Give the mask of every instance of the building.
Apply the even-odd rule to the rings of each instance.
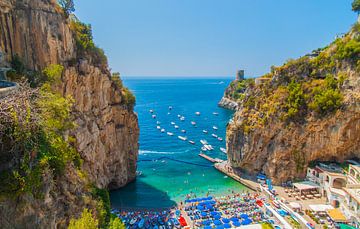
[[[245,79],[244,76],[244,70],[239,70],[236,75],[236,80],[241,81]]]
[[[347,185],[343,189],[345,192],[345,196],[344,200],[340,206],[341,210],[343,211],[345,215],[350,221],[352,223],[359,228],[360,228],[360,166],[358,165],[349,165],[349,169],[347,175]]]

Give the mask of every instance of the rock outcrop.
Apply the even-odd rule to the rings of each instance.
[[[83,166],[91,183],[100,188],[116,189],[122,187],[134,179],[136,175],[136,164],[138,153],[138,143],[139,129],[136,115],[133,111],[133,107],[127,104],[123,93],[111,79],[111,75],[107,67],[96,66],[85,57],[79,57],[74,35],[69,24],[69,19],[66,19],[54,0],[0,0],[0,50],[2,58],[1,66],[8,66],[11,59],[14,55],[18,55],[28,70],[41,71],[50,64],[62,64],[65,68],[62,78],[62,88],[60,88],[64,95],[71,95],[75,102],[73,110],[76,126],[75,130],[71,134],[76,140],[75,146],[84,161]],[[2,205],[0,212],[7,215],[5,206],[9,207],[8,212],[19,214],[9,218],[14,220],[15,225],[19,225],[23,222],[27,225],[37,225],[36,228],[54,228],[58,226],[64,226],[71,216],[76,216],[82,211],[82,207],[89,205],[81,196],[86,190],[82,183],[76,177],[71,175],[74,171],[69,167],[66,178],[58,183],[58,187],[52,187],[50,183],[47,189],[51,195],[44,203],[37,200],[29,201],[29,205],[21,212],[16,206]]]
[[[219,101],[218,106],[219,106],[226,109],[233,110],[235,111],[238,107],[238,103],[228,98],[224,97],[221,97],[223,98]]]
[[[313,162],[320,161],[332,161],[343,162],[348,159],[360,158],[360,93],[359,52],[350,47],[349,43],[359,45],[359,34],[356,25],[351,32],[321,51],[319,57],[304,57],[297,60],[293,60],[264,76],[267,80],[249,87],[242,93],[239,107],[233,119],[227,127],[227,143],[228,160],[232,167],[253,175],[262,172],[271,178],[276,185],[286,181],[305,177],[307,166]],[[335,98],[340,91],[342,99],[342,106],[333,109],[337,104]],[[335,85],[327,86],[325,77],[335,77]],[[289,85],[292,81],[296,85],[300,85],[297,92]],[[319,103],[321,103],[321,109],[329,109],[319,114]],[[343,47],[347,47],[350,52],[346,53]],[[320,94],[327,89],[329,94]],[[339,88],[335,90],[337,84]],[[327,99],[329,103],[324,103]]]

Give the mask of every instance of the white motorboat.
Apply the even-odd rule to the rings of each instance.
[[[162,128],[159,126],[155,127],[160,130]]]
[[[174,107],[170,106],[168,108],[169,110],[173,110],[171,109]]]
[[[174,128],[177,129],[180,127],[176,125],[175,124]]]
[[[159,130],[163,133],[165,132],[165,129],[163,129]]]
[[[200,140],[201,144],[206,145],[209,143],[205,140]]]
[[[191,122],[191,123],[194,127],[196,124],[196,122],[192,121]]]
[[[213,127],[214,130],[218,130],[218,127],[214,126]]]
[[[195,114],[199,116],[201,113],[199,112],[195,112]]]
[[[204,145],[201,149],[203,151],[207,151],[207,149]]]
[[[222,141],[224,140],[220,137],[216,138],[220,141]]]
[[[175,135],[171,132],[167,132],[167,135],[171,136]]]
[[[180,121],[185,121],[185,117],[183,115],[181,118],[180,116]]]
[[[179,114],[176,116],[179,118],[182,116]]]
[[[185,141],[187,140],[187,137],[179,136],[178,137],[179,139]]]
[[[189,143],[194,145],[196,143],[193,141],[189,140]]]
[[[155,119],[156,117],[156,115],[152,115],[152,118]]]
[[[224,153],[226,154],[226,149],[221,147],[220,146],[220,150]]]
[[[205,148],[209,151],[213,150],[213,147],[210,145],[204,145]]]
[[[148,111],[151,113],[155,112],[151,109]]]
[[[181,130],[182,133],[186,133],[186,130]]]
[[[207,134],[209,132],[207,130],[203,130],[203,133]]]
[[[171,125],[175,125],[175,122],[171,122]]]
[[[212,134],[212,137],[217,138],[219,137],[215,134]]]
[[[216,112],[213,112],[213,116],[214,115],[216,116],[220,114]]]
[[[161,124],[160,121],[157,121],[156,124],[159,125]]]

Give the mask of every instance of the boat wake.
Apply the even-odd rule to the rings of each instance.
[[[157,151],[145,150],[139,150],[139,155],[155,154],[164,155],[172,155],[177,153],[174,152],[161,152]]]

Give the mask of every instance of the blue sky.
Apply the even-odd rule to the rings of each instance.
[[[109,59],[109,64],[113,71],[118,71],[124,76],[233,76],[237,69],[245,69],[247,76],[258,76],[268,72],[272,65],[279,65],[290,58],[296,58],[331,42],[337,34],[347,32],[350,27],[356,20],[357,15],[351,11],[351,0],[102,0],[75,0],[77,16],[84,22],[92,24],[95,42],[104,49]]]

